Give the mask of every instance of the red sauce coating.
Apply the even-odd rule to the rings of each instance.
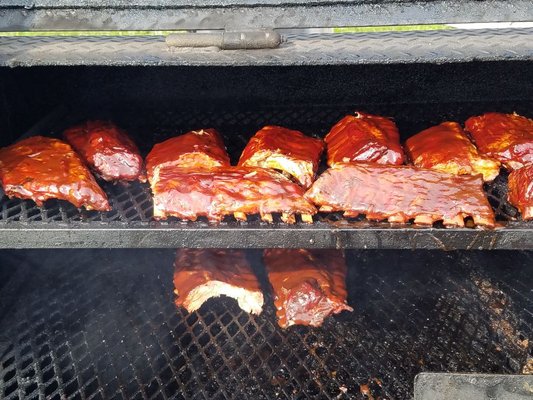
[[[312,184],[316,174],[321,154],[324,148],[324,144],[322,140],[309,137],[298,131],[276,126],[265,126],[252,137],[245,148],[239,160],[239,166],[270,168],[276,169],[281,171],[292,177],[304,187],[307,188]]]
[[[104,121],[88,121],[84,123],[67,129],[63,134],[64,138],[90,167],[100,176],[105,180],[110,181],[115,181],[122,180],[129,181],[138,179],[145,180],[143,169],[143,160],[136,145],[126,132],[110,122]]]
[[[234,290],[235,298],[240,302],[253,299],[255,304],[248,304],[252,310],[261,310],[263,303],[263,297],[259,282],[242,250],[226,249],[178,249],[176,255],[174,266],[174,280],[175,294],[177,295],[176,306],[182,306],[190,312],[199,309],[206,300],[226,293],[217,292],[215,288],[225,289],[222,285],[208,285],[214,282],[228,285],[234,288],[242,289],[253,294],[245,299],[241,290]],[[206,285],[205,292],[201,287]]]
[[[399,222],[404,223],[415,217],[415,224],[431,225],[434,221],[442,220],[445,225],[464,226],[464,217],[471,216],[476,224],[491,227],[495,225],[494,214],[483,191],[483,182],[480,176],[460,175],[453,175],[434,170],[421,169],[411,166],[388,166],[376,164],[351,163],[349,164],[338,164],[324,172],[315,182],[306,194],[306,198],[318,205],[322,211],[345,211],[345,216],[351,217],[364,213],[369,220],[378,220],[387,219],[391,222]]]
[[[528,164],[533,163],[533,120],[516,114],[488,113],[480,116],[470,118],[466,121],[465,126],[466,131],[471,135],[480,152],[499,161],[511,170],[520,168]]]
[[[400,142],[399,133],[395,123],[389,118],[359,112],[355,112],[354,115],[349,115],[340,120],[336,125],[334,125],[324,139],[327,146],[327,161],[329,166],[345,162],[372,162],[380,164],[389,164],[398,165],[404,163],[404,154]]]
[[[515,206],[520,212],[523,220],[529,220],[533,219],[533,164],[521,168],[513,171],[509,174],[508,183],[508,201]]]
[[[273,291],[278,323],[283,329],[293,325],[307,325],[315,327],[320,326],[328,315],[340,313],[345,310],[354,311],[351,307],[347,305],[347,293],[345,281],[346,275],[346,266],[343,252],[339,250],[280,249],[265,249],[263,257]]]
[[[80,158],[68,144],[60,140],[39,136],[35,136],[20,141],[10,146],[0,149],[0,176],[5,193],[10,197],[15,197],[34,200],[40,207],[47,199],[54,198],[69,201],[78,208],[83,206],[88,210],[93,209],[101,211],[109,211],[110,207],[106,196]]]
[[[314,215],[317,209],[303,197],[304,189],[276,171],[267,169],[242,167],[223,167],[206,170],[192,170],[188,168],[167,167],[160,170],[158,180],[152,186],[154,201],[154,217],[158,219],[173,216],[188,220],[195,220],[200,216],[205,216],[212,221],[220,221],[225,215],[236,213],[254,214],[258,213],[262,216],[275,212],[280,212],[292,215],[297,213]]]
[[[466,135],[460,125],[455,122],[444,122],[439,125],[427,129],[409,138],[406,142],[406,151],[413,163],[417,167],[434,169],[454,174],[461,175],[467,174],[471,175],[482,174],[485,181],[493,181],[499,173],[500,162],[479,154],[478,150]]]
[[[161,143],[155,145],[146,158],[146,165],[148,178],[152,183],[152,179],[157,173],[160,168],[172,166],[176,167],[199,168],[209,168],[221,166],[230,166],[230,159],[225,147],[221,135],[214,129],[203,129],[196,131],[192,131],[176,137],[171,138]]]

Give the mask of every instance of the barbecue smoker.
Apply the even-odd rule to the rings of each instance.
[[[531,398],[533,364],[533,222],[524,222],[506,199],[507,175],[503,173],[484,188],[499,225],[497,229],[426,227],[344,218],[335,213],[316,215],[313,223],[284,224],[277,215],[271,225],[252,215],[243,223],[229,217],[219,223],[154,220],[151,194],[148,184],[102,183],[113,210],[107,212],[79,210],[66,202],[50,200],[38,208],[33,201],[1,198],[0,207],[0,319],[0,397],[7,399],[39,398],[62,399],[287,398],[372,399]],[[60,136],[64,129],[86,119],[109,119],[129,132],[145,157],[153,145],[175,135],[204,127],[220,130],[234,164],[252,134],[267,124],[284,126],[320,138],[342,117],[357,110],[394,117],[403,141],[421,130],[447,120],[463,123],[469,116],[495,111],[533,116],[533,27],[391,31],[344,33],[306,28],[511,22],[533,22],[533,9],[529,0],[453,1],[314,0],[283,2],[277,0],[137,1],[5,0],[0,3],[0,29],[4,32],[66,30],[187,30],[189,36],[165,35],[0,36],[0,140],[3,147],[29,135]],[[346,249],[348,304],[355,310],[330,317],[318,328],[294,326],[284,330],[277,326],[273,301],[261,255],[265,247]],[[231,298],[209,300],[199,311],[189,313],[175,305],[172,279],[175,248],[244,248],[266,296],[263,311],[258,317],[242,311]],[[430,372],[491,374],[486,376],[433,376]]]

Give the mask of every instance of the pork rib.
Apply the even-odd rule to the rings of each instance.
[[[311,215],[316,214],[316,209],[309,201],[304,198],[304,189],[278,172],[273,170],[258,168],[236,167],[221,167],[208,170],[193,170],[186,168],[167,167],[160,170],[158,179],[152,186],[154,205],[154,217],[158,219],[174,216],[189,220],[195,220],[200,216],[205,216],[211,221],[220,221],[225,215],[234,214],[237,219],[246,219],[246,214],[260,214],[263,220],[272,222],[272,213],[277,212],[282,213],[282,219],[286,222],[295,222],[295,214],[302,214],[302,219],[306,222],[312,222]]]
[[[533,163],[533,120],[516,114],[487,113],[483,115],[469,118],[465,123],[465,127],[467,131],[472,137],[479,150],[484,154],[499,161],[510,170],[518,169],[528,164]]]
[[[110,207],[105,193],[99,186],[85,165],[69,144],[59,140],[40,136],[35,136],[20,141],[10,146],[0,149],[0,177],[5,193],[10,197],[14,197],[34,200],[39,207],[48,199],[55,198],[68,201],[79,208],[83,206],[89,210],[109,211]]]
[[[214,129],[203,129],[196,131],[192,131],[176,137],[171,138],[155,145],[146,158],[146,165],[149,182],[153,185],[158,179],[159,171],[163,168],[171,167],[203,169],[230,165],[230,159],[225,147],[221,135]]]
[[[276,126],[265,126],[252,137],[245,148],[240,158],[238,166],[269,168],[279,170],[291,176],[305,188],[308,188],[312,183],[315,177],[317,171],[320,158],[324,145],[322,140],[309,137],[298,131]]]
[[[200,308],[204,302],[211,298],[223,295],[233,298],[237,301],[240,308],[249,313],[257,315],[261,313],[264,300],[259,283],[243,251],[239,250],[204,249],[179,249],[176,255],[174,267],[174,282],[175,292],[177,296],[176,305],[185,307],[189,313]]]
[[[321,211],[344,211],[344,216],[353,217],[364,213],[369,220],[378,220],[387,219],[391,222],[399,222],[404,223],[413,217],[416,224],[429,225],[438,220],[443,220],[444,225],[464,226],[464,217],[471,216],[476,224],[491,227],[495,225],[494,214],[483,191],[481,177],[466,175],[457,176],[434,170],[421,169],[411,166],[387,166],[376,164],[353,163],[349,164],[338,164],[324,172],[315,182],[306,194],[306,198],[315,203]]]
[[[409,138],[406,142],[406,151],[415,166],[423,168],[428,168],[442,171],[457,175],[474,175],[479,174],[483,175],[484,181],[493,181],[499,173],[500,163],[486,156],[480,155],[473,143],[468,138],[459,124],[455,122],[445,122],[425,130]]]
[[[347,305],[347,294],[345,282],[346,274],[346,266],[343,252],[338,250],[277,249],[265,249],[264,254],[264,261],[273,290],[277,317],[280,327],[285,328],[296,324],[316,327],[320,326],[328,315],[339,313],[343,311],[354,311],[351,307]]]
[[[136,145],[126,132],[110,122],[102,121],[88,121],[84,123],[70,128],[65,131],[63,135],[65,140],[69,143],[85,162],[89,166],[100,176],[105,180],[110,181],[116,181],[121,180],[130,181],[138,179],[145,180],[143,165],[143,160]]]
[[[380,164],[389,164],[398,165],[404,163],[404,154],[399,141],[399,132],[394,122],[390,118],[357,112],[343,118],[335,125],[331,129],[324,139],[327,146],[327,160],[329,167],[338,163],[353,162],[374,162]]]
[[[532,164],[510,172],[508,180],[508,201],[512,204],[520,211],[523,220],[529,220],[533,219],[533,164]]]

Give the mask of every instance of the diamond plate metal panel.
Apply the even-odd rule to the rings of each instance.
[[[130,1],[88,0],[84,1],[66,0],[3,0],[0,4],[0,30],[151,30],[174,29],[242,29],[247,27],[290,28],[416,24],[529,21],[533,20],[533,11],[529,0],[459,0],[314,0],[307,1],[263,0],[221,0],[195,1],[177,0]]]
[[[466,31],[462,30],[405,32],[385,32],[350,34],[329,34],[287,35],[287,42],[277,49],[263,50],[247,50],[179,49],[167,47],[162,37],[0,37],[0,65],[13,67],[18,66],[63,65],[156,66],[160,65],[227,66],[339,65],[360,64],[407,63],[423,62],[434,63],[503,60],[533,60],[533,29],[518,29],[486,30]]]

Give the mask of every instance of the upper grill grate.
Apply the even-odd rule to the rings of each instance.
[[[465,228],[449,229],[436,222],[433,230],[414,228],[409,224],[401,226],[377,222],[368,222],[361,218],[347,220],[340,218],[340,213],[316,215],[314,225],[299,223],[289,228],[275,215],[276,224],[271,225],[261,222],[258,216],[249,216],[248,222],[239,222],[229,215],[221,224],[209,224],[202,218],[197,222],[180,221],[174,218],[159,222],[152,221],[153,209],[149,185],[137,183],[101,183],[109,197],[113,211],[103,213],[78,209],[64,201],[50,200],[41,209],[31,201],[3,198],[0,203],[0,234],[5,227],[6,237],[2,242],[6,248],[13,242],[16,247],[48,247],[52,245],[64,247],[100,247],[106,243],[121,247],[116,241],[116,229],[123,230],[125,236],[131,235],[131,229],[158,227],[145,237],[138,233],[134,240],[129,241],[127,246],[161,246],[168,242],[168,247],[197,246],[189,232],[202,229],[202,246],[221,247],[269,247],[286,246],[288,242],[280,236],[280,228],[289,229],[293,238],[300,236],[298,245],[295,240],[290,246],[342,247],[437,248],[527,248],[532,224],[521,221],[517,212],[506,200],[507,175],[503,173],[496,181],[484,187],[499,221],[505,229],[481,232]],[[58,135],[67,127],[87,118],[110,119],[126,129],[137,141],[143,154],[147,154],[153,144],[175,135],[195,129],[214,127],[223,134],[233,163],[237,161],[248,140],[258,129],[267,124],[280,125],[299,130],[314,136],[323,137],[333,124],[348,113],[358,110],[393,116],[405,138],[427,127],[445,120],[463,121],[469,116],[496,109],[505,112],[515,111],[526,114],[529,102],[493,104],[476,103],[375,105],[365,106],[331,106],[267,108],[256,110],[239,109],[181,110],[110,109],[104,112],[89,110],[82,114],[70,111],[46,120],[48,124],[41,124],[38,130],[32,130],[31,134]],[[240,238],[225,234],[225,229],[231,229],[247,237],[250,229],[261,230],[249,245]],[[31,231],[34,227],[47,230],[41,244],[36,243]],[[98,238],[87,237],[88,229],[98,229]],[[10,232],[16,228],[21,237],[15,241]],[[68,235],[68,230],[77,230],[77,239]],[[334,237],[338,229],[346,230],[341,237]],[[417,236],[406,242],[406,232]],[[177,236],[175,228],[182,229],[183,236]],[[167,233],[174,236],[171,243],[168,238]]]

